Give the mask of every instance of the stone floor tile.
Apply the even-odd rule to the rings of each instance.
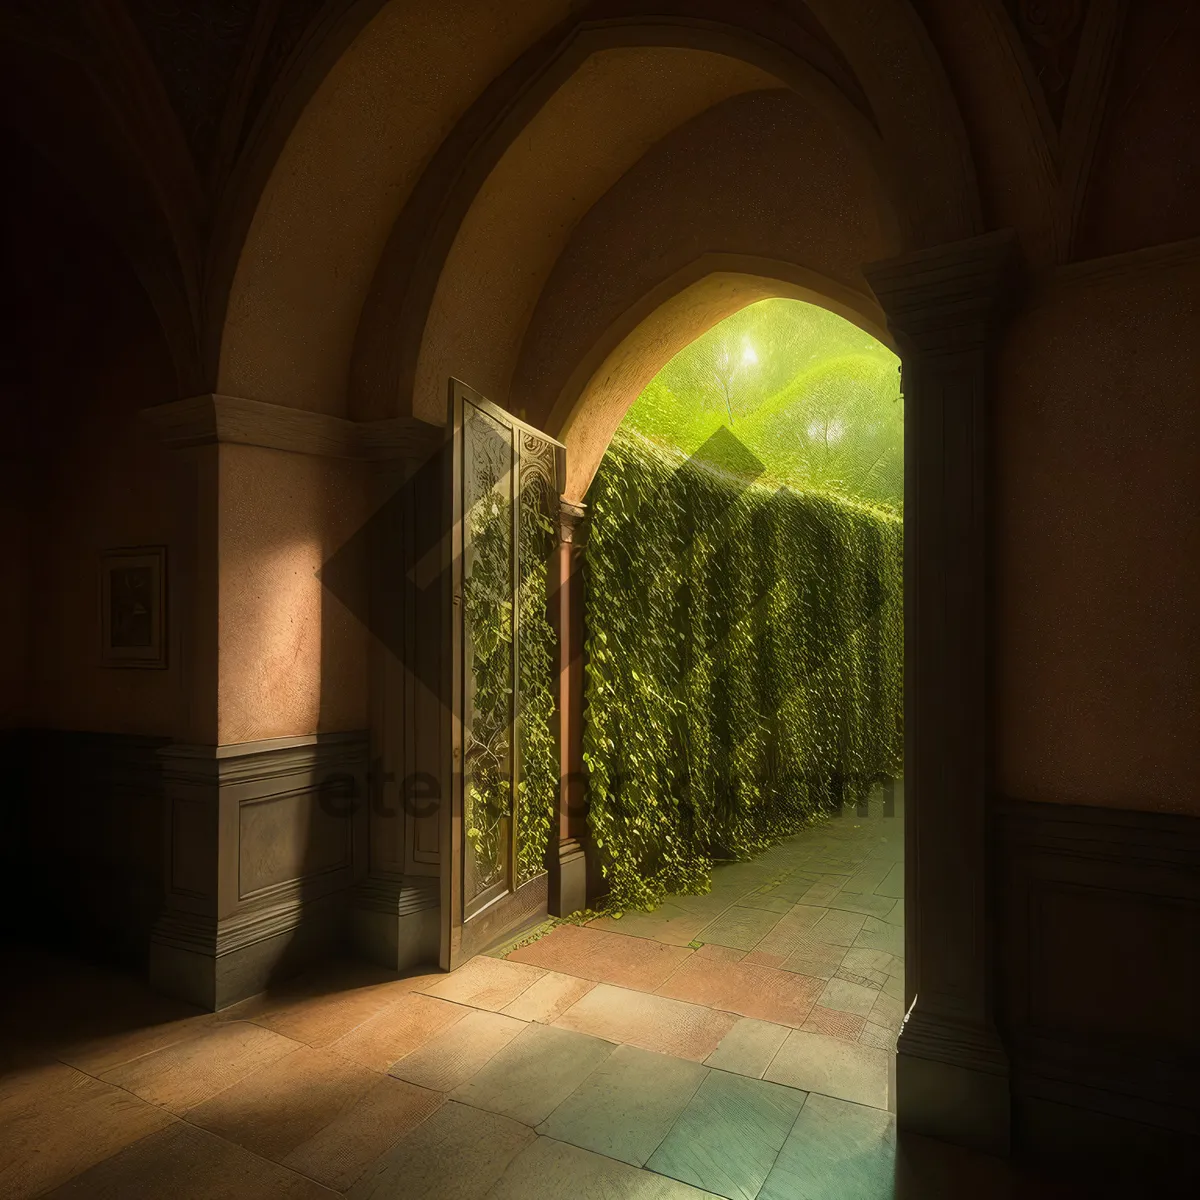
[[[904,866],[902,862],[895,863],[891,870],[882,882],[874,888],[874,893],[879,896],[886,897],[892,897],[900,899],[904,898]]]
[[[883,994],[898,1002],[903,1003],[905,990],[903,975],[888,975],[882,987]]]
[[[831,979],[817,1001],[818,1006],[853,1014],[866,1018],[870,1013],[880,994],[879,990],[836,978]]]
[[[786,956],[772,953],[766,953],[757,949],[746,954],[742,960],[750,964],[782,969],[786,961]]]
[[[747,953],[732,947],[720,945],[713,943],[704,943],[695,952],[699,957],[716,961],[733,962],[743,961],[749,957]]]
[[[696,940],[746,951],[754,949],[763,938],[781,920],[780,915],[769,910],[734,905],[702,929],[696,936]]]
[[[883,918],[887,924],[898,926],[903,930],[904,924],[904,900],[897,900],[887,915]]]
[[[867,918],[862,914],[834,909],[829,909],[822,918],[813,925],[811,932],[814,938],[824,943],[846,947],[851,946],[861,930]]]
[[[897,1032],[867,1020],[858,1038],[860,1044],[894,1052],[897,1044]]]
[[[765,1074],[766,1079],[790,1086],[884,1109],[888,1103],[888,1054],[882,1050],[814,1032],[794,1030],[782,1046]]]
[[[202,1034],[120,1065],[103,1073],[102,1078],[146,1100],[176,1113],[183,1113],[254,1072],[300,1049],[302,1044],[249,1022],[230,1022],[213,1026]]]
[[[3,1073],[0,1073],[0,1123],[27,1108],[52,1107],[60,1102],[60,1097],[69,1094],[79,1083],[82,1073],[59,1061],[36,1058],[31,1059],[6,1055]]]
[[[853,946],[881,950],[896,956],[904,956],[904,933],[902,927],[884,922],[872,917],[867,917],[861,931],[854,940]]]
[[[823,981],[791,972],[745,962],[735,963],[713,962],[696,957],[682,966],[659,990],[659,994],[694,1004],[795,1027],[802,1025],[824,986]]]
[[[591,981],[554,972],[545,972],[542,977],[502,1010],[505,1014],[521,1020],[550,1024],[572,1005],[596,985]]]
[[[831,1008],[826,1008],[818,1004],[814,1008],[802,1028],[807,1031],[840,1038],[851,1041],[858,1041],[866,1022],[865,1017]]]
[[[439,1108],[444,1101],[443,1095],[388,1076],[376,1076],[370,1089],[317,1133],[300,1144],[281,1160],[282,1164],[340,1192],[352,1186],[370,1165]]]
[[[365,1173],[347,1194],[351,1200],[482,1200],[521,1151],[534,1141],[535,1135],[529,1127],[500,1115],[448,1101],[404,1138]]]
[[[645,991],[654,991],[692,952],[684,947],[671,946],[647,939],[635,938],[586,927],[561,925],[541,939],[511,953],[507,961],[525,963],[603,983]]]
[[[607,985],[598,985],[554,1022],[556,1026],[645,1049],[701,1062],[711,1054],[736,1021],[730,1013],[713,1011],[708,1007]]]
[[[873,916],[880,919],[886,919],[896,902],[888,898],[869,894],[854,894],[840,892],[828,902],[828,909]]]
[[[169,1113],[115,1086],[100,1081],[61,1063],[23,1074],[18,1082],[6,1078],[6,1102],[0,1115],[0,1196],[17,1198],[38,1195],[173,1122]]]
[[[450,1094],[450,1099],[498,1113],[532,1126],[539,1124],[589,1076],[617,1048],[613,1042],[574,1031],[540,1024],[528,1025],[479,1071]]]
[[[428,1041],[467,1016],[472,1009],[418,993],[412,993],[400,999],[328,1046],[331,1052],[379,1072],[386,1072],[394,1062],[424,1046]]]
[[[389,1072],[393,1076],[436,1091],[449,1092],[454,1090],[486,1065],[496,1053],[510,1042],[526,1027],[525,1023],[504,1015],[472,1009],[467,1015],[427,1042],[420,1048],[394,1063]]]
[[[709,1195],[680,1182],[547,1137],[540,1137],[516,1158],[488,1196],[488,1200],[652,1200],[700,1200]]]
[[[885,973],[868,968],[864,973],[857,973],[846,968],[844,960],[842,964],[834,974],[833,978],[851,983],[877,991],[882,989],[888,978]]]
[[[790,1027],[752,1018],[740,1018],[705,1062],[708,1066],[761,1079],[771,1061],[790,1031]]]
[[[320,1050],[304,1047],[249,1075],[188,1111],[188,1121],[265,1157],[279,1161],[334,1120],[346,1108],[361,1099],[377,1083],[378,1075],[364,1067]]]
[[[811,937],[811,929],[826,913],[828,909],[804,905],[795,905],[788,913],[784,915],[756,946],[756,951],[787,957],[803,942]]]
[[[788,956],[783,965],[784,970],[823,980],[830,980],[841,967],[847,948],[826,943],[813,937],[808,937],[798,942],[797,946]]]
[[[133,1144],[46,1195],[45,1200],[184,1200],[250,1200],[334,1200],[336,1194],[314,1181],[182,1121],[173,1121],[170,1126]]]
[[[744,907],[758,908],[781,914],[787,913],[793,906],[793,901],[787,898],[769,893],[763,894],[759,891],[754,891],[739,899],[738,904]]]
[[[670,902],[674,905],[691,913],[706,914],[709,921],[731,905],[735,901],[724,891],[715,893],[711,891],[703,894],[683,894],[672,896]]]
[[[669,900],[651,913],[628,909],[619,918],[611,915],[598,918],[590,922],[586,928],[646,938],[670,945],[686,946],[695,939],[699,932],[709,920],[707,914],[690,909]]]
[[[867,1018],[874,1023],[894,1031],[898,1031],[905,1015],[903,1001],[894,999],[880,992]]]
[[[762,884],[754,894],[763,898],[777,898],[787,900],[794,904],[799,902],[801,897],[807,893],[820,879],[820,873],[814,869],[801,869],[791,873],[786,877],[777,882],[771,881]]]
[[[454,971],[422,986],[419,990],[428,996],[498,1013],[544,976],[545,970],[517,962],[477,955]]]
[[[868,858],[843,886],[842,892],[852,894],[872,894],[892,870],[893,865],[890,861]]]
[[[840,892],[842,884],[846,882],[848,875],[830,875],[822,874],[812,886],[802,895],[797,899],[797,904],[809,905],[816,908],[828,907],[829,901]]]
[[[733,1200],[755,1200],[806,1099],[804,1092],[721,1071],[711,1072],[646,1165],[651,1169]]]
[[[707,1075],[707,1068],[691,1061],[622,1044],[538,1125],[538,1133],[641,1167],[659,1145]]]
[[[338,961],[324,969],[311,971],[222,1011],[216,1016],[223,1020],[249,1020],[311,1046],[324,1047],[419,985],[423,976],[397,977],[372,964]]]
[[[108,1035],[67,1044],[56,1049],[57,1058],[90,1075],[98,1076],[108,1070],[142,1056],[197,1036],[218,1023],[218,1014],[204,1013],[189,1014],[181,1018],[124,1029]]]
[[[757,1200],[884,1200],[892,1195],[895,1154],[895,1120],[890,1113],[813,1093],[802,1109]]]
[[[852,972],[865,975],[870,971],[882,974],[885,979],[888,973],[902,973],[902,967],[898,966],[898,961],[895,956],[887,952],[853,945],[847,951],[843,959],[842,966]]]

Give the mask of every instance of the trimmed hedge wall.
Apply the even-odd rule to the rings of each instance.
[[[745,858],[840,804],[859,801],[876,781],[901,772],[903,684],[902,521],[890,512],[753,482],[759,467],[728,432],[691,460],[622,429],[608,451],[588,494],[584,759],[588,778],[589,822],[608,883],[610,908],[653,908],[667,893],[706,891],[714,858]]]

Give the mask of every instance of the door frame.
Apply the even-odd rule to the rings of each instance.
[[[468,403],[513,429],[512,473],[514,570],[518,561],[522,456],[522,433],[552,446],[554,483],[559,498],[566,482],[566,448],[561,442],[491,401],[453,376],[448,381],[447,449],[443,465],[443,491],[449,536],[442,540],[443,611],[449,615],[444,644],[447,739],[448,818],[441,825],[441,927],[439,964],[443,970],[451,970],[512,932],[548,915],[549,877],[546,869],[525,884],[516,885],[517,855],[516,807],[521,763],[518,730],[520,718],[519,669],[519,606],[514,606],[512,660],[513,697],[510,721],[513,820],[508,849],[511,860],[511,886],[468,913],[464,892],[464,835],[463,706],[465,702],[467,666],[461,634],[465,521],[462,440],[464,404]],[[555,840],[553,823],[547,842],[547,858]]]

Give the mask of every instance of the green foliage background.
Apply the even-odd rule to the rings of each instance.
[[[668,893],[706,890],[714,858],[745,858],[839,804],[857,802],[877,780],[900,773],[902,753],[903,626],[902,411],[895,357],[865,334],[823,310],[789,301],[768,301],[739,313],[673,360],[631,409],[588,492],[584,757],[588,777],[589,820],[615,908],[652,908]],[[746,386],[739,395],[728,349],[743,346],[754,329],[758,393]],[[788,334],[785,305],[804,310],[809,324],[781,350],[764,332],[774,323]],[[840,422],[842,437],[816,448],[817,420]]]
[[[719,429],[726,426],[762,463],[765,480],[866,502],[900,512],[903,506],[903,412],[898,358],[884,345],[839,316],[817,306],[784,298],[753,304],[721,322],[674,357],[651,382],[626,415],[623,424],[662,445],[693,454]]]
[[[517,807],[517,886],[544,872],[552,819],[557,810],[559,762],[555,734],[553,729],[556,635],[548,619],[547,582],[549,558],[553,548],[555,530],[548,513],[559,498],[539,476],[522,488],[519,523],[518,590],[518,674],[519,682],[518,741],[520,756]]]

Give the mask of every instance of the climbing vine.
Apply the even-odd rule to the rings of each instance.
[[[519,525],[518,673],[520,770],[517,811],[517,884],[522,884],[543,872],[557,794],[558,774],[557,747],[552,723],[555,703],[553,690],[556,635],[548,619],[547,570],[555,532],[548,513],[558,497],[544,477],[532,473],[522,486]]]
[[[508,877],[514,816],[512,777],[516,767],[516,807],[515,887],[543,872],[557,790],[557,747],[553,730],[555,633],[547,617],[547,569],[555,532],[549,516],[558,496],[538,458],[546,455],[535,443],[524,448],[533,466],[527,471],[521,459],[514,546],[512,447],[505,433],[490,416],[475,411],[464,430],[468,455],[465,498],[467,510],[464,562],[464,640],[467,656],[465,727],[466,757],[464,808],[468,849],[468,899]],[[516,641],[516,689],[513,685],[514,636]]]
[[[858,801],[881,778],[899,773],[902,747],[903,628],[902,617],[902,521],[890,512],[830,496],[749,482],[734,470],[703,465],[624,428],[614,440],[590,489],[585,569],[587,605],[584,759],[588,777],[589,822],[615,906],[652,908],[669,892],[704,891],[715,858],[745,858],[839,804]]]

